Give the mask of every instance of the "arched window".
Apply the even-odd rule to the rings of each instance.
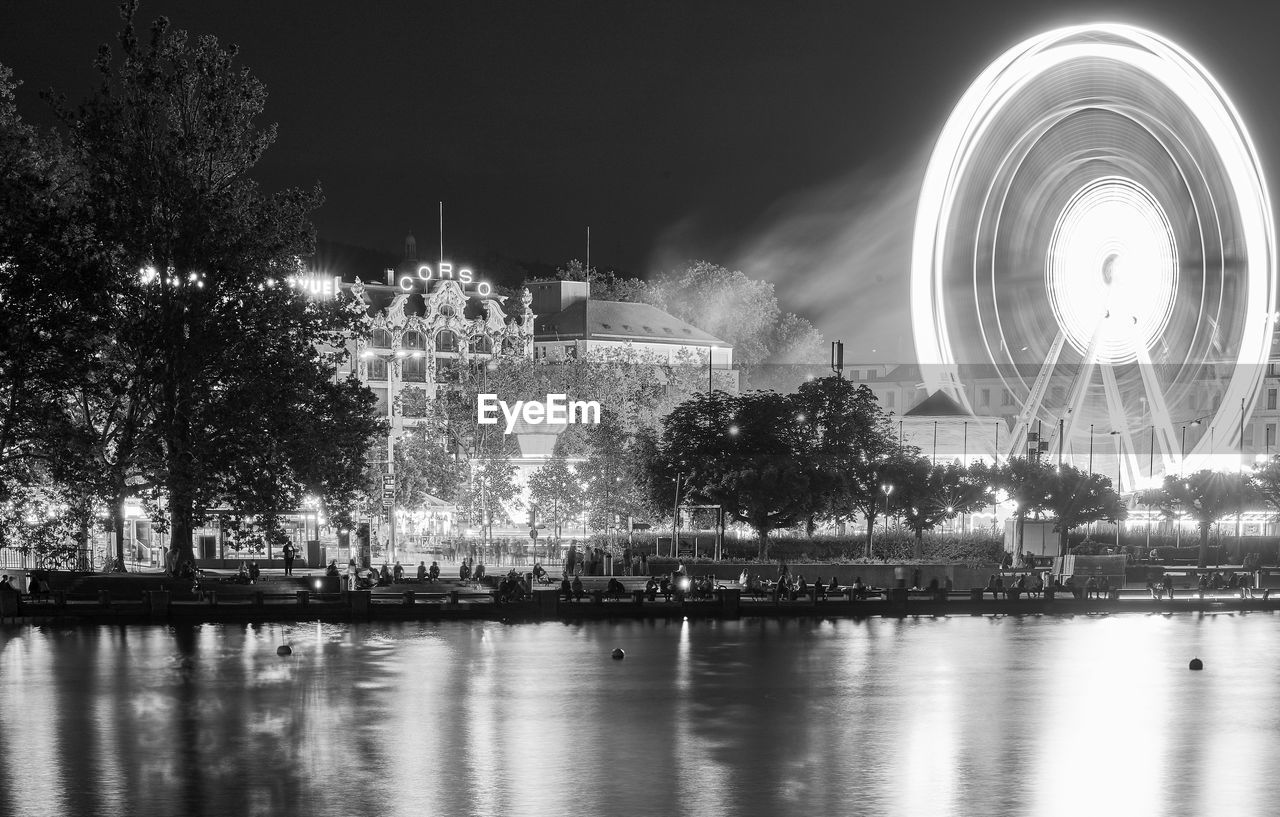
[[[469,351],[474,354],[491,354],[493,350],[493,342],[487,335],[478,335],[472,337],[469,342]]]
[[[371,345],[376,348],[390,348],[392,344],[391,335],[386,329],[375,329],[372,333]]]
[[[454,332],[447,330],[443,330],[436,335],[435,340],[435,352],[457,352],[459,349],[457,336]]]
[[[425,339],[421,333],[413,330],[404,332],[402,339],[402,348],[408,350],[425,350]]]

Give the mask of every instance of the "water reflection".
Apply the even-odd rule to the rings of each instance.
[[[17,815],[515,814],[1003,814],[1270,814],[1280,792],[1270,755],[1280,731],[1276,616],[1253,614],[1228,616],[974,617],[862,621],[620,622],[582,624],[206,625],[194,627],[6,627],[0,634],[0,812]],[[1206,672],[1185,669],[1193,654],[1205,659]],[[275,655],[282,642],[295,650],[289,659]],[[610,659],[614,646],[627,650],[623,662]]]

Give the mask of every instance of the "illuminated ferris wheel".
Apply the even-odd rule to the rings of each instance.
[[[914,235],[911,302],[915,343],[929,389],[943,389],[969,410],[975,410],[965,379],[997,377],[1021,407],[1001,454],[1022,453],[1029,433],[1043,426],[1049,447],[1078,451],[1102,428],[1125,456],[1126,490],[1146,473],[1207,466],[1214,452],[1232,451],[1261,384],[1275,323],[1276,251],[1271,205],[1255,150],[1239,116],[1219,85],[1193,57],[1160,36],[1130,26],[1106,24],[1059,29],[1025,41],[996,60],[966,91],[939,136],[923,182]],[[1186,450],[1185,423],[1194,416],[1204,430]]]

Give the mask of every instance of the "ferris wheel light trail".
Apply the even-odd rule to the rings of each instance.
[[[922,185],[913,239],[911,312],[916,349],[927,388],[943,390],[972,412],[960,379],[959,365],[991,365],[1023,404],[1018,420],[1022,432],[1043,412],[1071,415],[1072,429],[1087,425],[1080,408],[1124,434],[1136,422],[1157,429],[1164,463],[1173,456],[1171,408],[1193,392],[1213,366],[1232,369],[1211,424],[1220,430],[1237,428],[1257,396],[1276,318],[1277,264],[1271,202],[1252,141],[1232,102],[1200,63],[1175,44],[1151,32],[1118,23],[1060,28],[1027,40],[1001,55],[967,88],[937,139]],[[1068,395],[1047,406],[1045,379],[1065,365],[1075,373]],[[1098,368],[1106,403],[1085,401]],[[1028,382],[1027,367],[1040,367],[1034,384]],[[1192,451],[1209,454],[1211,439]]]

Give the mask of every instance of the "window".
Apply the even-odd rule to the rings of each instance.
[[[885,397],[886,399],[885,403],[887,408],[894,408],[896,400],[896,394],[891,391],[886,393]]]
[[[1272,388],[1267,390],[1266,407],[1269,410],[1276,410],[1277,406],[1277,389]]]
[[[1267,423],[1265,427],[1265,446],[1268,454],[1275,445],[1276,439],[1276,431],[1277,425],[1274,423]]]
[[[409,356],[402,359],[401,366],[401,377],[406,382],[426,382],[426,365],[427,361],[423,352],[417,350],[416,354],[412,351]]]
[[[537,357],[542,360],[545,360],[547,356],[547,350],[545,346],[537,348]]]
[[[493,350],[493,341],[487,336],[481,334],[470,339],[469,344],[469,349],[472,354],[491,354]]]
[[[1267,365],[1267,377],[1275,377],[1280,376],[1280,363],[1272,362]]]
[[[408,331],[403,334],[401,342],[401,348],[408,350],[425,350],[425,339],[421,333],[416,331]]]
[[[437,334],[435,340],[435,352],[458,352],[458,338],[456,334],[445,329]]]
[[[1002,394],[1002,406],[1008,407],[1014,405],[1014,399],[1012,393],[1006,390]]]
[[[368,362],[368,379],[384,381],[387,379],[387,363],[385,359],[379,358],[371,358]]]
[[[391,335],[386,329],[375,329],[372,333],[372,346],[379,348],[389,348],[392,346]]]
[[[990,405],[990,389],[982,389],[980,393],[981,394],[980,405],[985,407]]]

